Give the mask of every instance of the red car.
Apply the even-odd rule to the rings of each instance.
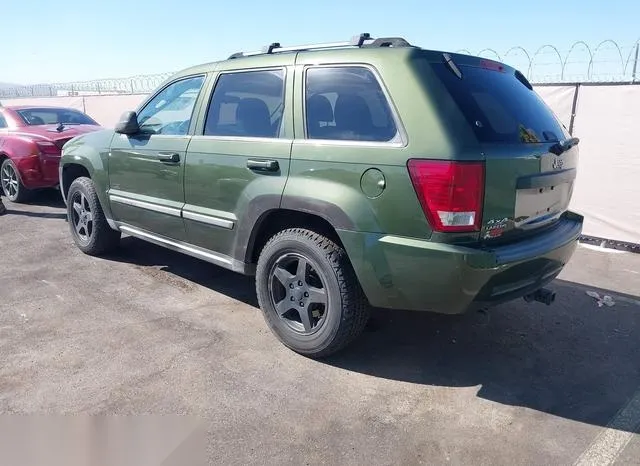
[[[81,134],[102,129],[98,123],[82,112],[71,108],[31,106],[14,106],[4,107],[0,105],[0,183],[4,194],[11,202],[24,202],[35,189],[57,187],[59,180],[58,167],[63,145],[72,138]]]

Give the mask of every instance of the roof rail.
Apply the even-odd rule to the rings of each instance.
[[[275,42],[268,45],[258,51],[244,52],[238,52],[229,56],[230,59],[281,52],[342,48],[346,47],[350,48],[371,47],[408,47],[412,45],[404,39],[399,37],[381,38],[375,39],[368,33],[362,33],[345,42],[322,43],[283,47],[279,42]]]

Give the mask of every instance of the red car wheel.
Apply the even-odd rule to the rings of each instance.
[[[29,196],[30,192],[22,183],[16,166],[11,159],[5,159],[0,168],[0,183],[4,194],[10,201],[19,203],[27,200]]]

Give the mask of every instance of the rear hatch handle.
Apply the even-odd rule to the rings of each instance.
[[[560,155],[575,146],[580,142],[579,138],[573,137],[563,141],[558,142],[551,146],[552,147],[548,150],[552,153],[556,155]]]

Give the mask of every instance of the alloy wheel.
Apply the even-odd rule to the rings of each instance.
[[[80,240],[86,243],[90,242],[93,232],[93,214],[87,198],[82,192],[76,191],[73,195],[71,200],[73,209],[72,216],[72,220],[75,231]]]
[[[17,198],[19,189],[19,181],[18,176],[13,166],[9,163],[5,163],[2,168],[2,172],[0,178],[2,188],[5,194],[10,200],[14,200]]]
[[[299,254],[289,253],[278,258],[272,267],[269,276],[269,290],[272,303],[279,317],[296,333],[307,335],[317,332],[325,322],[328,306],[328,300],[326,282],[319,271],[317,266],[309,259]]]

